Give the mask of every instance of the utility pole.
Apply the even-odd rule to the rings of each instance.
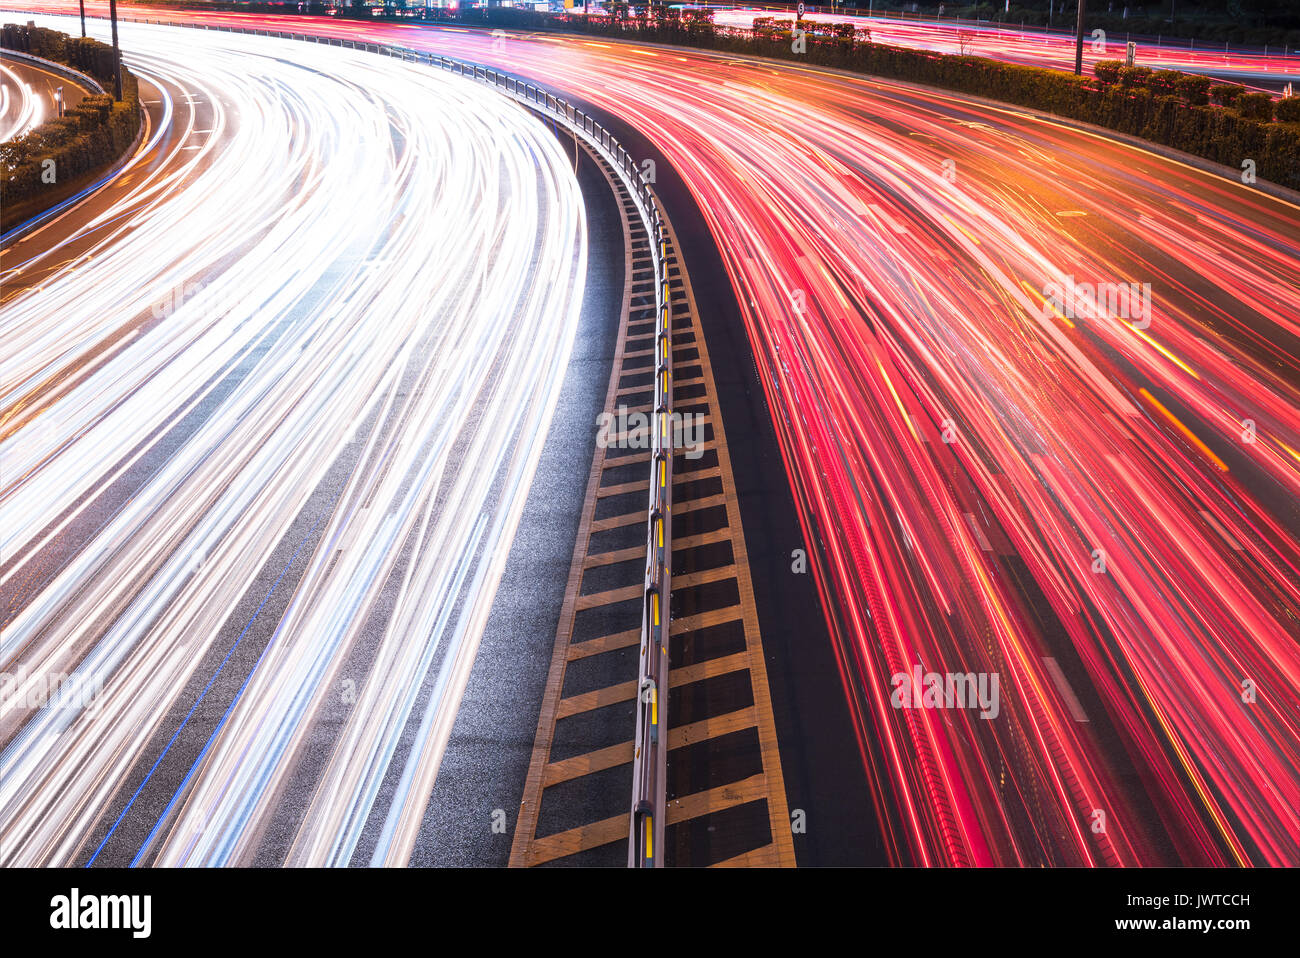
[[[1076,46],[1075,67],[1074,71],[1075,75],[1081,75],[1082,68],[1084,21],[1086,6],[1086,0],[1078,0],[1078,7],[1076,31]]]
[[[114,53],[114,100],[119,103],[122,99],[121,66],[120,49],[118,39],[117,5],[115,0],[110,0],[110,10],[112,41]]]

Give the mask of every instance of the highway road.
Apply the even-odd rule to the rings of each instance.
[[[111,188],[6,253],[0,360],[0,657],[7,682],[0,717],[0,847],[4,864],[224,864],[254,861],[304,760],[314,763],[315,793],[295,796],[288,860],[296,864],[346,864],[368,824],[375,863],[406,863],[568,366],[586,277],[586,217],[572,161],[546,126],[483,86],[377,57],[283,42],[126,26],[127,62],[144,81],[152,119],[144,151]]]
[[[790,65],[562,36],[490,36],[459,30],[293,20],[293,27],[413,46],[509,69],[641,131],[695,202],[722,257],[792,489],[890,861],[923,864],[1295,864],[1300,832],[1300,432],[1300,208],[1292,201],[1067,123],[948,94]],[[997,707],[900,707],[896,686],[915,670],[999,677]]]
[[[1294,204],[1071,126],[942,94],[765,63],[730,63],[693,54],[549,40],[511,45],[495,61],[584,97],[647,133],[689,187],[718,245],[740,305],[809,543],[819,557],[819,580],[895,860],[924,863],[1079,864],[1286,862],[1295,860],[1297,778],[1300,404],[1295,316],[1300,316],[1300,217]],[[893,708],[894,675],[924,671],[1000,674],[1000,714]],[[1151,286],[1149,315],[1135,299],[1125,317],[1057,295],[1074,284]]]
[[[0,143],[19,137],[57,114],[61,97],[65,109],[73,108],[81,101],[83,94],[81,87],[58,75],[15,57],[7,56],[0,64]]]
[[[361,32],[504,67],[580,99],[642,131],[684,180],[714,236],[739,305],[810,548],[892,860],[923,863],[1082,864],[1293,862],[1297,848],[1300,576],[1300,385],[1295,317],[1300,315],[1300,216],[1294,203],[1072,125],[926,90],[791,66],[553,36],[507,38],[373,25]],[[1001,702],[996,720],[974,711],[893,708],[894,677],[921,665],[926,672],[999,674]],[[1096,308],[1075,295],[1082,284],[1111,291],[1137,283],[1133,299]]]
[[[1300,315],[1300,221],[1296,205],[1080,129],[943,94],[771,64],[726,62],[693,54],[548,39],[510,45],[495,61],[583,97],[646,132],[682,176],[715,237],[741,308],[809,542],[819,557],[819,581],[896,861],[961,864],[1282,863],[1295,860],[1297,779],[1300,402],[1295,316]],[[892,708],[893,677],[921,664],[925,671],[999,673],[1003,705],[995,720],[974,712]],[[1056,295],[1074,284],[1151,286],[1149,315],[1134,301],[1125,317]],[[1270,692],[1243,702],[1243,681]]]
[[[1021,64],[1074,72],[1075,38],[1072,30],[1021,29],[1012,24],[957,22],[952,18],[932,20],[817,13],[807,13],[808,22],[847,22],[870,30],[874,42],[947,54],[961,53]],[[1237,83],[1276,94],[1288,83],[1300,84],[1300,50],[1289,48],[1250,49],[1172,37],[1151,42],[1148,38],[1136,38],[1136,65],[1208,75],[1220,82]],[[1129,35],[1111,31],[1095,37],[1090,29],[1085,36],[1083,68],[1087,74],[1098,60],[1124,60]],[[312,24],[311,32],[342,34],[363,26],[355,21],[342,24],[335,18],[257,16],[259,27],[299,32],[304,21]],[[748,30],[758,15],[793,20],[793,12],[761,11],[740,7],[714,10],[714,22],[718,27]],[[183,19],[187,11],[131,3],[121,7],[123,15],[167,19]],[[64,0],[26,0],[22,8],[67,13],[78,9]],[[239,22],[241,14],[200,13],[209,22]],[[86,6],[89,14],[107,16],[107,2],[92,0]],[[427,28],[403,24],[389,24],[390,29],[401,31]]]

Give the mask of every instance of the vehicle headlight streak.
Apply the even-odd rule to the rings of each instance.
[[[84,861],[88,833],[261,569],[331,470],[350,464],[335,508],[262,662],[138,857],[168,864],[249,863],[305,733],[326,700],[338,696],[338,669],[365,630],[374,661],[296,841],[295,863],[347,864],[390,761],[406,771],[379,854],[389,864],[405,864],[546,433],[574,336],[585,276],[585,216],[570,157],[531,114],[475,83],[380,57],[276,40],[212,35],[127,24],[122,38],[131,69],[212,100],[215,135],[159,179],[140,171],[139,206],[93,252],[29,293],[6,301],[0,317],[0,441],[5,613],[0,662],[9,674],[93,674],[105,683],[94,712],[24,708],[18,686],[0,717],[0,843],[6,865]],[[29,568],[48,541],[190,409],[202,420],[138,491],[46,582]],[[421,729],[415,749],[397,747],[408,720]],[[392,612],[377,617],[376,600],[386,587]],[[236,368],[243,377],[233,391],[217,387]],[[414,711],[426,680],[425,713]]]
[[[20,137],[41,124],[45,118],[44,104],[31,85],[24,81],[17,72],[0,63],[0,116],[7,119],[0,127],[0,143]]]

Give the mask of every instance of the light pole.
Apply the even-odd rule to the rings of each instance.
[[[85,0],[79,0],[82,37],[86,38],[85,7]]]
[[[116,0],[110,0],[110,12],[112,41],[114,53],[114,95],[115,101],[120,102],[122,98],[121,67],[118,37],[117,12]]]
[[[1082,69],[1083,42],[1084,20],[1086,5],[1086,0],[1078,0],[1078,7],[1076,31],[1076,38],[1075,75],[1081,75]]]

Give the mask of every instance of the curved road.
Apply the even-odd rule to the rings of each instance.
[[[84,94],[82,87],[62,77],[24,60],[6,54],[5,59],[0,64],[0,143],[22,136],[48,119],[57,115],[60,95],[66,110],[79,104]]]
[[[545,126],[486,87],[378,57],[274,41],[131,26],[127,61],[157,100],[150,143],[89,212],[57,221],[6,258],[6,297],[0,317],[0,529],[0,657],[7,682],[0,714],[0,841],[4,864],[115,863],[214,864],[252,862],[304,760],[319,762],[317,799],[297,807],[290,860],[304,864],[347,863],[367,822],[378,832],[376,863],[407,861],[568,361],[586,274],[585,213],[571,161]]]
[[[1297,848],[1300,576],[1300,340],[1300,218],[1295,205],[1081,129],[944,94],[798,68],[607,44],[542,38],[456,52],[502,65],[587,99],[646,133],[683,177],[709,224],[735,287],[817,569],[895,860],[929,863],[1078,864],[1290,862]],[[895,676],[923,672],[999,675],[1001,710],[898,709]],[[1139,295],[1095,307],[1071,294],[1083,286],[1131,290]]]
[[[798,506],[892,860],[936,864],[1295,864],[1300,828],[1300,432],[1300,207],[1252,188],[1069,124],[944,93],[789,65],[559,36],[491,37],[473,32],[290,19],[284,27],[411,45],[512,70],[640,129],[688,186],[716,241],[737,298]],[[998,677],[994,700],[950,708],[897,694],[917,672]]]
[[[1293,203],[1068,124],[947,94],[794,66],[556,36],[494,38],[462,32],[365,25],[359,33],[504,67],[612,114],[645,134],[681,175],[709,224],[738,297],[816,566],[894,860],[930,863],[1084,864],[1293,862],[1300,832],[1300,647],[1300,359],[1300,210]],[[1001,702],[995,718],[980,711],[895,707],[896,676],[921,672],[999,674]],[[1097,306],[1084,287],[1108,293]]]

